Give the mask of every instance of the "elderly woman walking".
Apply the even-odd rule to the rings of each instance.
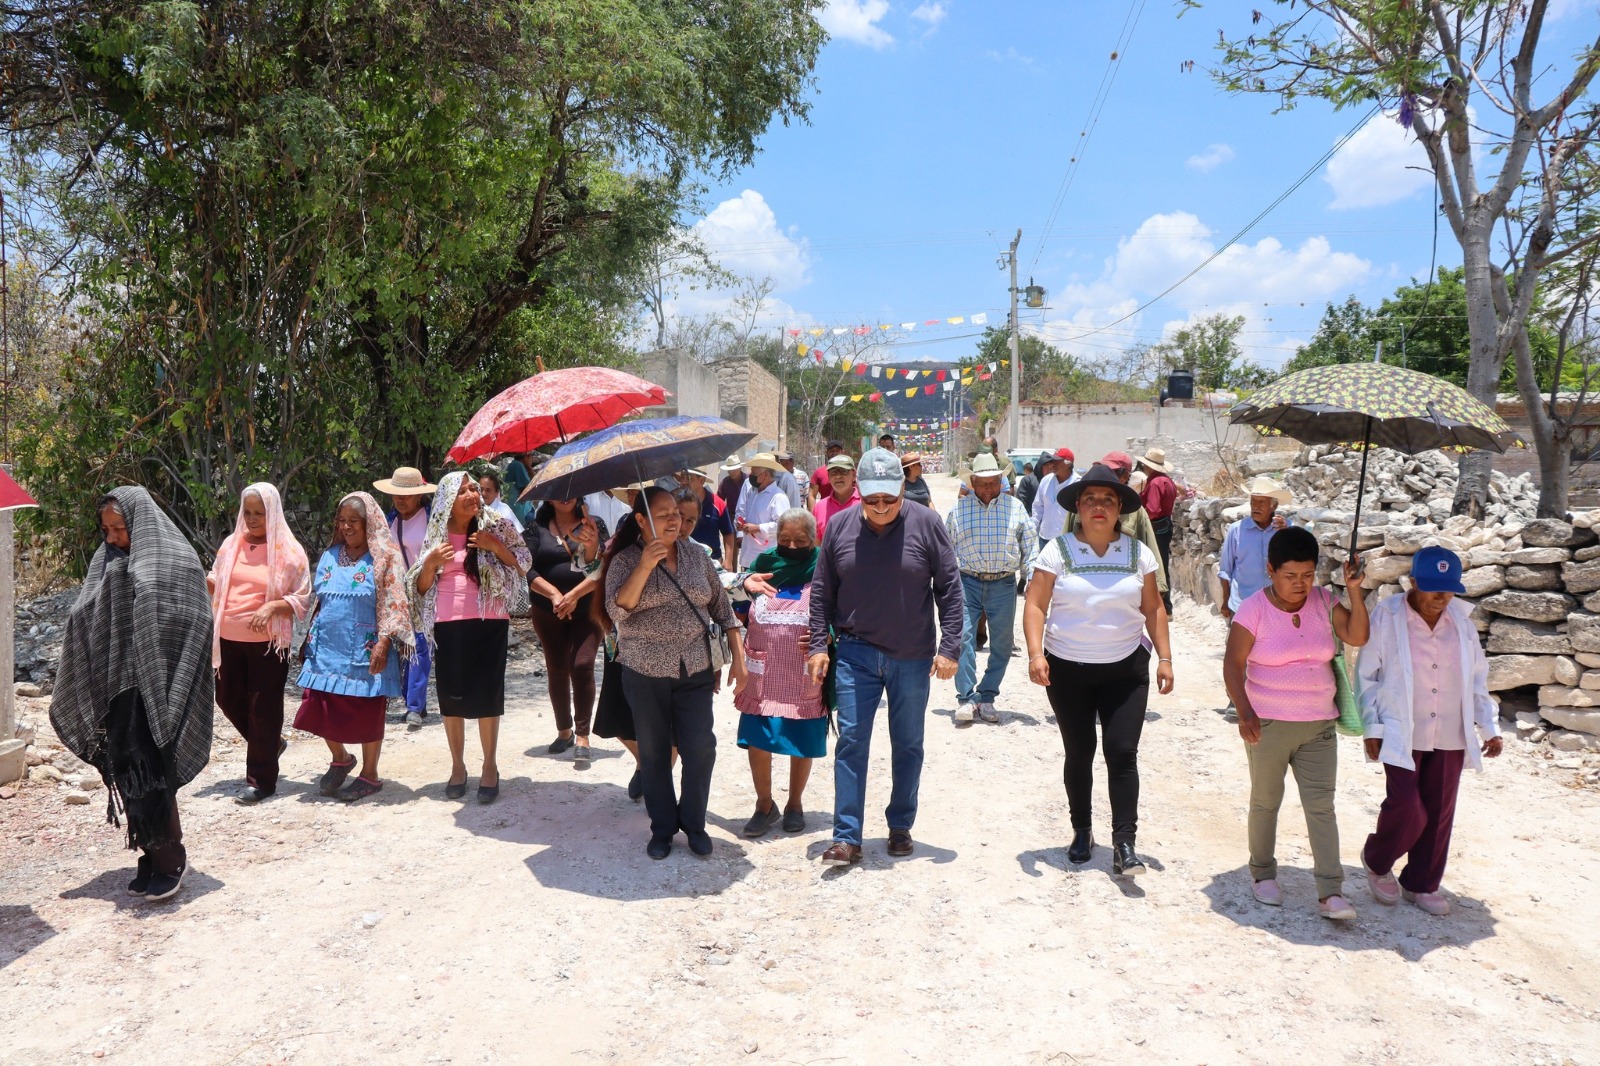
[[[809,648],[810,587],[819,556],[815,518],[803,508],[792,508],[779,517],[776,546],[756,557],[743,587],[751,597],[746,645],[746,682],[735,690],[735,705],[741,712],[737,744],[747,750],[756,797],[756,810],[742,831],[746,837],[761,837],[781,818],[772,789],[773,755],[790,757],[788,798],[781,815],[783,831],[797,834],[806,828],[802,797],[815,759],[826,755],[828,724],[824,685],[813,682],[806,670]]]
[[[1452,908],[1440,889],[1447,862],[1460,780],[1465,763],[1481,772],[1483,757],[1499,757],[1503,746],[1497,723],[1498,705],[1487,689],[1487,661],[1470,618],[1470,607],[1453,599],[1463,592],[1460,558],[1444,547],[1426,547],[1413,557],[1410,591],[1404,596],[1391,596],[1372,610],[1371,640],[1361,652],[1358,669],[1367,758],[1382,761],[1388,789],[1375,828],[1362,849],[1362,863],[1372,895],[1380,904],[1395,905],[1402,896],[1430,915],[1446,916]],[[1408,860],[1397,881],[1392,868],[1403,855]]]
[[[97,514],[103,538],[67,622],[64,647],[50,711],[51,724],[65,747],[100,772],[109,792],[107,819],[116,826],[119,814],[127,821],[127,847],[143,851],[127,891],[154,901],[177,894],[188,867],[175,794],[208,764],[212,737],[213,671],[208,669],[214,630],[202,564],[183,536],[141,487],[120,487],[98,501]]]
[[[1149,696],[1150,656],[1146,633],[1158,656],[1156,675],[1159,692],[1170,693],[1174,682],[1167,616],[1155,579],[1160,559],[1140,541],[1120,530],[1120,517],[1140,507],[1139,496],[1109,469],[1097,464],[1083,477],[1059,490],[1057,503],[1078,518],[1076,529],[1052,539],[1035,559],[1035,574],[1028,587],[1024,617],[1030,679],[1046,688],[1066,750],[1063,774],[1074,835],[1066,857],[1075,865],[1089,861],[1094,848],[1091,807],[1097,719],[1102,735],[1112,817],[1113,873],[1133,877],[1146,870],[1135,850],[1139,793],[1138,749]]]
[[[642,789],[652,827],[646,851],[654,860],[668,857],[677,831],[684,831],[691,851],[702,857],[711,855],[712,842],[704,827],[715,753],[712,704],[719,664],[712,659],[717,627],[726,633],[730,651],[729,672],[736,686],[742,683],[745,671],[740,627],[710,559],[700,546],[680,540],[681,515],[672,493],[651,486],[642,492],[631,517],[606,549],[602,572],[602,630],[615,623],[622,688],[633,714],[638,743]],[[675,742],[683,760],[681,799],[672,781],[671,752]]]
[[[1248,835],[1254,898],[1266,906],[1282,905],[1274,851],[1286,771],[1293,768],[1307,822],[1321,916],[1333,920],[1352,920],[1357,914],[1342,895],[1343,870],[1335,808],[1337,766],[1336,641],[1358,647],[1368,642],[1369,623],[1357,560],[1346,561],[1344,572],[1351,603],[1347,608],[1329,590],[1314,587],[1319,550],[1315,536],[1307,529],[1292,526],[1274,534],[1267,546],[1268,585],[1241,603],[1232,620],[1224,661],[1224,682],[1238,713],[1238,731],[1245,742],[1251,780]]]
[[[549,694],[559,735],[547,748],[555,756],[572,748],[579,768],[589,762],[591,722],[596,698],[594,667],[602,636],[592,616],[592,595],[597,583],[592,571],[597,568],[601,546],[609,536],[605,525],[590,517],[581,499],[545,501],[535,513],[525,535],[531,554],[530,585],[532,593],[531,619],[545,658]]]
[[[381,790],[378,774],[387,699],[402,695],[402,664],[412,653],[414,638],[405,589],[403,559],[390,538],[384,515],[370,493],[356,492],[343,497],[336,512],[333,543],[322,554],[312,574],[314,613],[298,683],[305,691],[293,726],[324,738],[332,759],[318,786],[322,795],[354,803]],[[357,762],[347,743],[361,746],[360,770],[354,781],[344,784]]]
[[[212,662],[216,675],[216,700],[224,715],[246,741],[246,786],[234,801],[249,806],[275,794],[283,746],[284,692],[295,619],[305,619],[311,604],[310,571],[306,553],[287,525],[279,492],[269,483],[254,483],[244,489],[235,531],[221,544],[208,580],[214,621]]]
[[[451,758],[451,773],[444,792],[449,799],[465,796],[467,776],[464,755],[466,718],[477,720],[483,759],[476,799],[481,803],[492,803],[499,794],[499,771],[496,759],[499,721],[503,713],[511,596],[532,565],[528,547],[506,519],[483,507],[479,484],[461,470],[442,477],[420,560],[406,577],[416,629],[433,648],[436,690]]]

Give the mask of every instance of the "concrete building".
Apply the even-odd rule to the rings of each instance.
[[[720,416],[754,431],[758,436],[748,447],[748,451],[779,451],[787,449],[787,392],[777,378],[750,358],[735,358],[715,363],[715,374],[720,390]]]
[[[667,417],[675,415],[722,415],[721,392],[716,371],[693,358],[689,353],[676,349],[660,349],[641,356],[640,376],[667,389],[670,394],[665,405],[648,408],[641,412],[642,417]]]

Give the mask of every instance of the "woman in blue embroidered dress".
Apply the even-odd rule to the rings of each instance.
[[[388,697],[401,696],[402,658],[410,655],[415,640],[405,596],[403,560],[390,539],[383,513],[369,493],[355,492],[341,499],[334,525],[334,542],[322,555],[313,571],[314,618],[303,654],[303,665],[298,680],[305,692],[293,726],[324,738],[333,758],[319,785],[321,794],[356,802],[382,789],[377,774]],[[354,781],[340,790],[357,762],[345,744],[361,745],[361,768]]]

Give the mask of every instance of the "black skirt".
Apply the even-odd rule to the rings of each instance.
[[[434,624],[435,652],[432,665],[440,711],[443,716],[478,719],[503,716],[505,677],[508,653],[509,620],[503,619],[466,619]]]
[[[636,741],[633,713],[623,691],[620,664],[607,657],[603,665],[602,680],[595,717],[592,726],[592,733],[603,738]]]

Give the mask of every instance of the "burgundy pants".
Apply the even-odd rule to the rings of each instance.
[[[279,754],[284,716],[284,689],[288,668],[288,661],[276,653],[269,642],[239,642],[222,639],[220,643],[221,661],[216,684],[216,700],[224,715],[246,741],[246,782],[268,795],[275,793],[279,772]]]
[[[1465,751],[1440,750],[1436,751],[1412,751],[1415,771],[1384,764],[1387,790],[1376,827],[1365,843],[1364,857],[1369,868],[1379,874],[1389,873],[1402,855],[1408,860],[1398,879],[1403,888],[1413,893],[1431,893],[1439,890],[1446,865],[1453,826],[1459,783],[1465,760]]]
[[[535,596],[530,613],[531,621],[544,652],[548,682],[548,691],[559,732],[575,730],[577,736],[589,737],[596,697],[595,664],[600,641],[599,629],[588,614],[586,598],[569,618],[562,619],[543,606],[540,598]]]

